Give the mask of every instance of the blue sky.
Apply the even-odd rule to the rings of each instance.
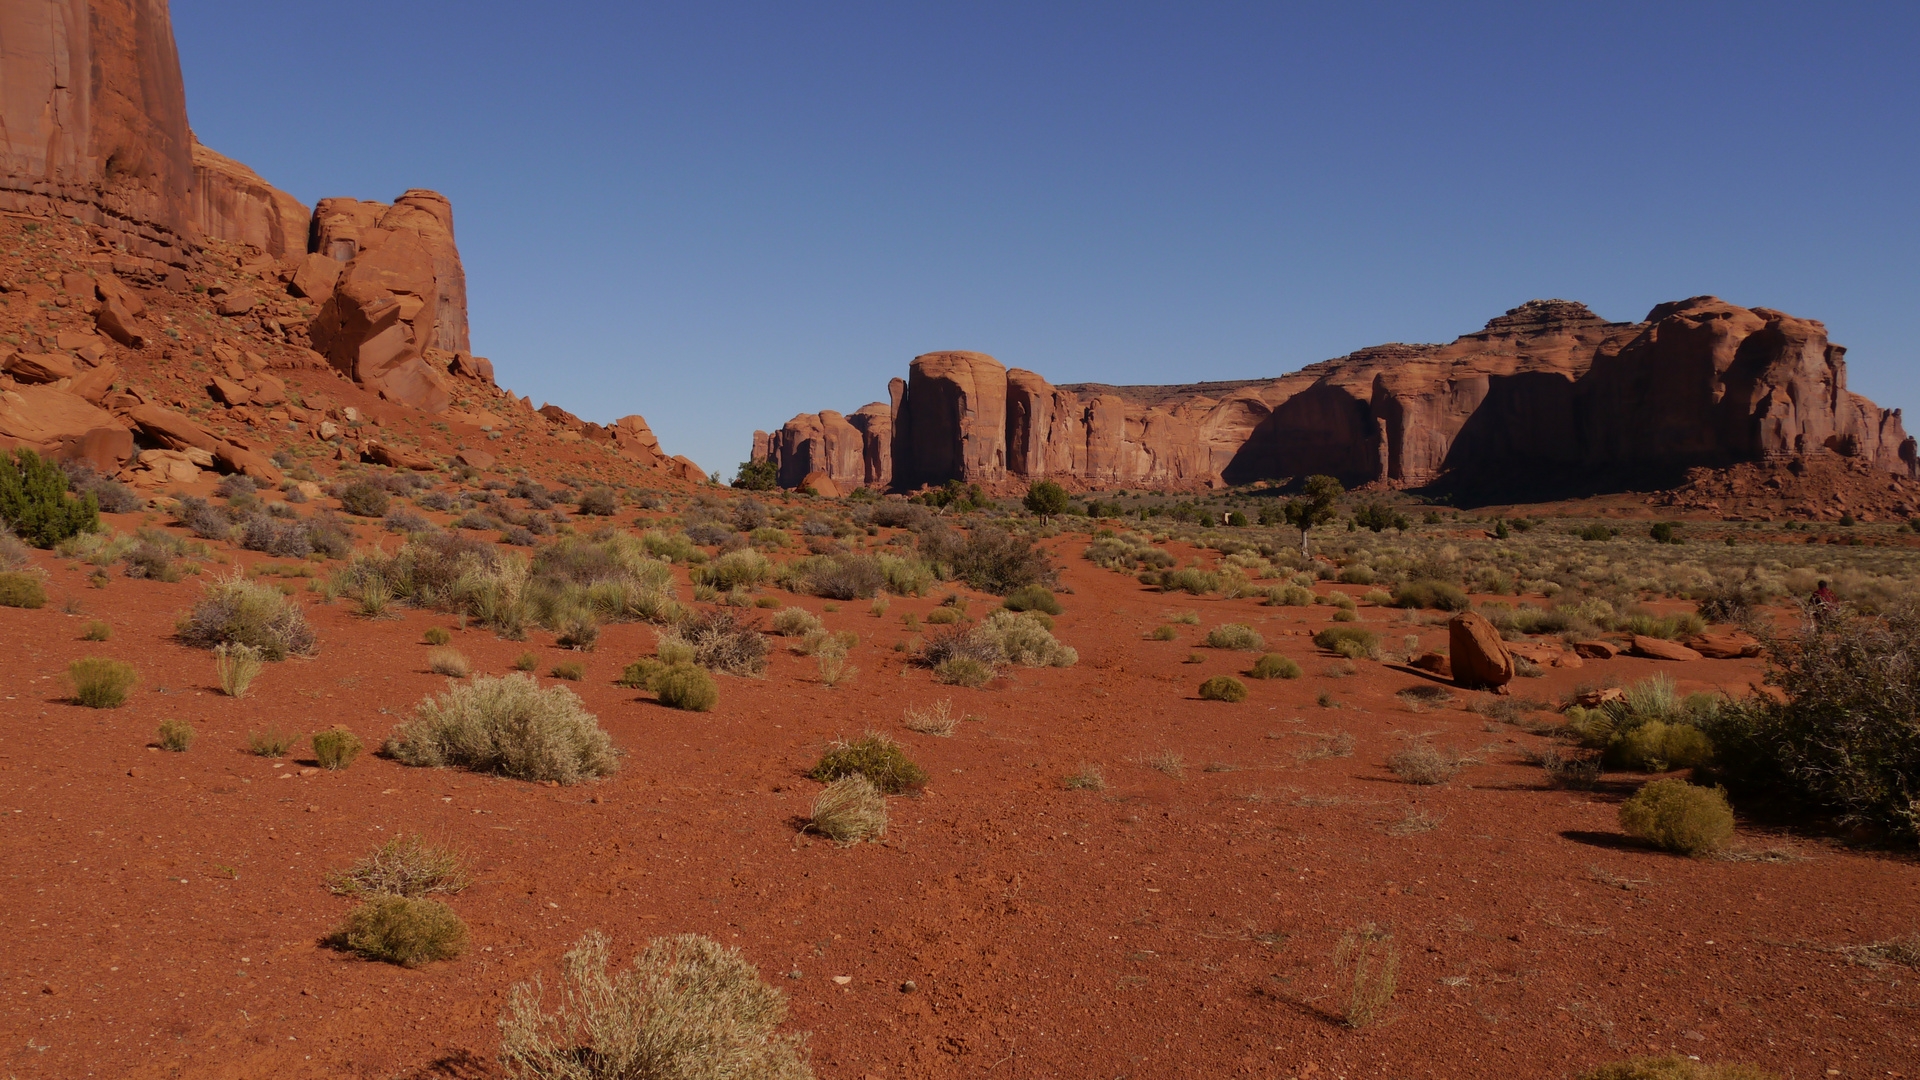
[[[1245,4],[581,3],[213,1],[173,5],[191,119],[202,140],[309,203],[330,195],[388,199],[413,186],[450,196],[468,279],[474,350],[493,359],[502,385],[597,421],[639,411],[669,448],[731,477],[756,428],[773,430],[795,413],[878,401],[916,353],[979,350],[1057,381],[1174,382],[1271,376],[1381,341],[1447,341],[1530,297],[1577,298],[1611,319],[1638,320],[1657,302],[1704,293],[1824,320],[1849,353],[1851,387],[1888,406],[1920,403],[1913,321],[1920,307],[1920,5],[1885,3]]]

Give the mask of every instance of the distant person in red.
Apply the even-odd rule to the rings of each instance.
[[[1837,614],[1840,602],[1837,596],[1831,589],[1827,580],[1820,580],[1811,598],[1815,616],[1820,617]]]

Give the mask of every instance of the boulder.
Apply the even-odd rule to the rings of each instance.
[[[1456,684],[1468,688],[1498,688],[1511,681],[1514,675],[1513,660],[1498,632],[1488,620],[1474,612],[1462,612],[1449,619],[1449,659]]]
[[[1679,643],[1649,636],[1636,634],[1630,637],[1630,651],[1632,655],[1645,658],[1674,661],[1693,661],[1703,659],[1702,653]]]
[[[14,353],[0,367],[18,382],[29,384],[52,383],[76,377],[77,370],[72,362],[65,357],[55,354],[36,354]]]
[[[1718,659],[1731,659],[1756,657],[1762,654],[1762,644],[1751,635],[1739,630],[1725,629],[1708,631],[1685,638],[1683,643],[1707,658]]]
[[[252,392],[241,385],[227,378],[216,375],[211,380],[211,393],[215,399],[229,406],[239,406],[247,404],[252,400]]]
[[[1537,666],[1575,668],[1582,667],[1583,663],[1578,655],[1567,650],[1553,645],[1520,642],[1507,644],[1508,652],[1513,656],[1523,658]]]
[[[294,295],[323,303],[331,297],[344,267],[342,263],[324,254],[315,252],[306,254],[299,259],[289,284],[289,291]]]
[[[200,479],[201,467],[192,460],[187,453],[175,450],[154,449],[140,452],[138,458],[139,472],[131,478],[137,485],[146,486],[173,483],[191,483]]]
[[[1573,643],[1572,647],[1577,655],[1586,659],[1595,659],[1606,660],[1614,658],[1620,651],[1620,647],[1610,642],[1598,640],[1587,640]]]
[[[68,387],[70,392],[94,405],[102,405],[114,382],[119,378],[120,372],[116,364],[107,363],[80,373]]]
[[[456,462],[471,468],[484,471],[492,468],[496,460],[492,454],[482,450],[469,449],[460,451],[455,457]]]
[[[1570,704],[1586,708],[1597,708],[1608,704],[1625,701],[1626,697],[1625,691],[1618,687],[1605,687],[1583,691],[1576,696]]]
[[[113,437],[95,433],[127,430],[111,414],[68,390],[49,385],[31,385],[0,389],[0,441],[53,453],[65,447],[85,445],[82,455],[92,460],[97,450]],[[117,440],[110,444],[125,451],[118,459],[123,462],[131,453],[131,438],[129,434],[123,447]]]
[[[438,466],[433,461],[417,451],[376,441],[369,444],[364,453],[365,458],[374,463],[394,468],[425,472],[437,470]]]
[[[196,449],[206,452],[224,471],[241,473],[276,487],[284,480],[281,474],[263,454],[221,438],[179,413],[150,404],[143,404],[128,411],[128,417],[145,435],[165,448],[184,451]]]
[[[108,424],[74,435],[61,436],[47,447],[48,454],[61,461],[87,461],[98,472],[111,475],[134,455],[132,432],[118,425]]]
[[[811,489],[816,495],[826,498],[839,498],[843,494],[830,473],[823,470],[810,473],[803,478],[798,486],[800,490]]]
[[[1452,675],[1451,665],[1447,655],[1439,652],[1429,651],[1421,654],[1411,660],[1411,666],[1432,673],[1441,677],[1451,679]]]
[[[670,473],[690,483],[699,484],[706,484],[709,478],[696,463],[683,455],[676,455],[665,462]]]
[[[258,302],[258,296],[250,291],[240,291],[221,298],[216,305],[216,312],[223,316],[232,317],[244,314],[252,310]]]
[[[144,348],[145,336],[138,326],[133,315],[121,301],[115,298],[105,298],[95,313],[96,325],[100,332],[122,345],[136,350]]]

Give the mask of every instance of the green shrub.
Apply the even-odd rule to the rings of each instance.
[[[1740,796],[1778,808],[1834,816],[1848,824],[1869,826],[1910,845],[1920,841],[1920,730],[1913,719],[1920,714],[1920,608],[1902,602],[1879,616],[1816,618],[1798,632],[1765,639],[1769,682],[1784,698],[1756,694],[1719,710],[1705,725],[1716,747],[1715,776]]]
[[[172,752],[187,752],[197,734],[196,729],[188,722],[177,719],[168,719],[159,725],[157,742],[162,749]]]
[[[279,758],[287,755],[298,738],[295,734],[283,731],[274,726],[270,726],[262,732],[250,732],[248,738],[248,751],[256,756]]]
[[[33,573],[21,571],[0,572],[0,606],[33,609],[44,607],[47,597],[40,577]],[[5,463],[0,461],[0,472],[4,471]]]
[[[616,681],[616,685],[632,689],[646,690],[651,689],[653,679],[669,666],[653,658],[642,658],[624,667],[621,678]]]
[[[516,660],[514,664],[515,670],[523,672],[534,672],[539,665],[539,657],[533,652],[523,652]]]
[[[771,624],[772,632],[789,637],[803,637],[821,629],[821,621],[810,612],[800,607],[790,607],[780,610],[774,617]]]
[[[1650,782],[1620,807],[1619,820],[1624,832],[1664,849],[1690,855],[1707,853],[1723,845],[1734,834],[1734,819],[1723,790],[1695,786],[1678,779],[1664,779]]]
[[[250,582],[237,575],[208,582],[194,608],[179,617],[176,627],[177,636],[188,645],[211,648],[225,643],[255,647],[266,660],[280,661],[292,655],[312,655],[316,645],[315,635],[300,607],[272,586]]]
[[[1264,638],[1250,626],[1245,624],[1224,624],[1211,629],[1206,636],[1204,643],[1211,648],[1251,651],[1258,651],[1264,648],[1265,644]]]
[[[358,481],[341,490],[339,497],[343,511],[356,516],[374,518],[382,517],[389,511],[390,497],[385,490],[366,481]]]
[[[96,531],[100,525],[97,497],[90,491],[76,498],[68,493],[69,482],[65,471],[55,462],[25,448],[17,448],[10,459],[0,455],[0,521],[21,539],[43,548],[48,548],[79,533]]]
[[[1229,676],[1213,676],[1202,683],[1199,689],[1199,696],[1204,700],[1215,700],[1236,703],[1245,701],[1248,696],[1248,691],[1244,683]]]
[[[1315,594],[1309,589],[1296,585],[1267,589],[1265,606],[1311,606],[1315,601]]]
[[[68,667],[68,676],[74,687],[73,701],[77,704],[92,708],[115,708],[124,704],[137,679],[135,668],[128,662],[98,657],[89,657],[73,661]]]
[[[366,959],[391,963],[410,968],[438,960],[454,959],[465,950],[468,929],[452,910],[440,902],[394,895],[377,895],[356,906],[328,942],[335,948],[354,953]]]
[[[1776,1075],[1745,1064],[1708,1065],[1683,1057],[1665,1057],[1628,1060],[1610,1063],[1579,1074],[1576,1080],[1776,1080]]]
[[[431,646],[445,646],[452,640],[450,632],[443,628],[435,626],[429,628],[424,632],[423,639],[425,643]]]
[[[1069,667],[1078,662],[1077,651],[1058,642],[1049,630],[1051,620],[1042,611],[1016,612],[1002,610],[993,612],[987,619],[965,635],[976,649],[975,658],[989,662],[1004,662],[1030,667]]]
[[[925,621],[930,625],[951,625],[959,623],[963,617],[960,611],[951,607],[939,607],[928,613]]]
[[[1024,586],[1047,583],[1055,574],[1046,552],[1035,547],[1031,539],[991,527],[976,528],[964,536],[953,529],[935,526],[922,533],[919,544],[920,554],[925,561],[943,570],[942,577],[962,580],[978,590],[1004,595]]]
[[[737,951],[698,935],[652,939],[625,972],[610,973],[611,941],[596,931],[588,933],[562,960],[555,1012],[548,1013],[548,991],[540,978],[513,986],[507,1011],[501,1018],[500,1060],[517,1080],[811,1080],[803,1035],[777,1032],[786,1017],[786,1002]]]
[[[1669,724],[1658,720],[1648,720],[1630,728],[1615,731],[1607,742],[1606,755],[1607,764],[1650,772],[1657,772],[1703,766],[1713,758],[1713,745],[1708,735],[1697,727],[1682,723]]]
[[[81,640],[92,642],[104,642],[110,639],[112,633],[111,628],[107,623],[95,620],[86,624],[81,635]]]
[[[736,588],[752,588],[766,581],[773,572],[772,563],[760,552],[751,547],[722,554],[703,567],[697,569],[692,573],[695,584],[707,584],[724,591]]]
[[[578,661],[567,661],[555,665],[550,671],[550,677],[570,681],[581,681],[585,676],[585,665]]]
[[[717,703],[718,689],[713,677],[700,667],[689,663],[667,665],[651,677],[650,684],[658,700],[663,704],[676,709],[700,712],[710,711]]]
[[[807,775],[816,781],[831,782],[852,775],[862,775],[884,794],[895,794],[920,787],[928,779],[925,771],[908,759],[900,747],[884,734],[871,732],[857,741],[837,740],[831,745]]]
[[[413,720],[397,726],[385,749],[403,764],[427,767],[459,767],[532,781],[551,780],[570,785],[588,777],[608,775],[618,767],[612,741],[571,690],[563,686],[542,687],[529,675],[515,674],[499,677],[484,677],[451,687],[438,697],[421,701]]]
[[[1053,616],[1061,615],[1064,609],[1052,592],[1043,586],[1035,584],[1017,589],[1008,594],[1003,603],[1006,609],[1019,612],[1032,611],[1040,611]]]
[[[983,686],[992,679],[995,670],[992,666],[978,659],[966,656],[952,656],[933,665],[933,674],[936,680],[945,684],[977,688]]]
[[[1370,658],[1378,653],[1378,637],[1373,631],[1351,626],[1332,626],[1317,632],[1312,639],[1316,646],[1350,659]]]
[[[1425,608],[1456,612],[1471,610],[1471,603],[1466,593],[1458,586],[1442,581],[1430,579],[1422,579],[1399,584],[1393,590],[1391,603],[1400,608]]]
[[[1148,639],[1158,641],[1171,641],[1176,639],[1177,632],[1172,625],[1163,625],[1156,628],[1147,635]]]
[[[866,776],[857,773],[842,777],[830,783],[814,801],[808,823],[811,829],[841,844],[852,844],[884,834],[888,821],[888,815],[884,796]]]
[[[1249,677],[1257,679],[1296,679],[1301,676],[1302,670],[1298,663],[1288,658],[1273,654],[1267,654],[1260,657],[1247,673]]]
[[[349,767],[362,750],[362,742],[355,734],[343,728],[335,728],[313,734],[310,740],[316,759],[322,767],[332,771],[344,770]]]

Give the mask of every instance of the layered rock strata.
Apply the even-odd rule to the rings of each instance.
[[[821,470],[843,487],[866,485],[911,489],[952,479],[989,484],[1049,477],[1084,487],[1218,485],[1329,473],[1349,483],[1419,487],[1443,480],[1482,484],[1506,474],[1645,472],[1831,454],[1882,472],[1913,477],[1920,462],[1897,409],[1884,409],[1846,388],[1845,352],[1817,321],[1704,296],[1656,306],[1641,323],[1605,322],[1581,304],[1560,300],[1530,301],[1447,345],[1379,345],[1276,379],[1166,386],[1051,385],[1040,376],[971,352],[930,353],[913,359],[907,381],[895,380],[891,402],[868,405],[860,429],[835,413],[801,414],[774,433],[755,433],[754,459],[775,461],[783,486]],[[884,455],[871,434],[890,427]]]

